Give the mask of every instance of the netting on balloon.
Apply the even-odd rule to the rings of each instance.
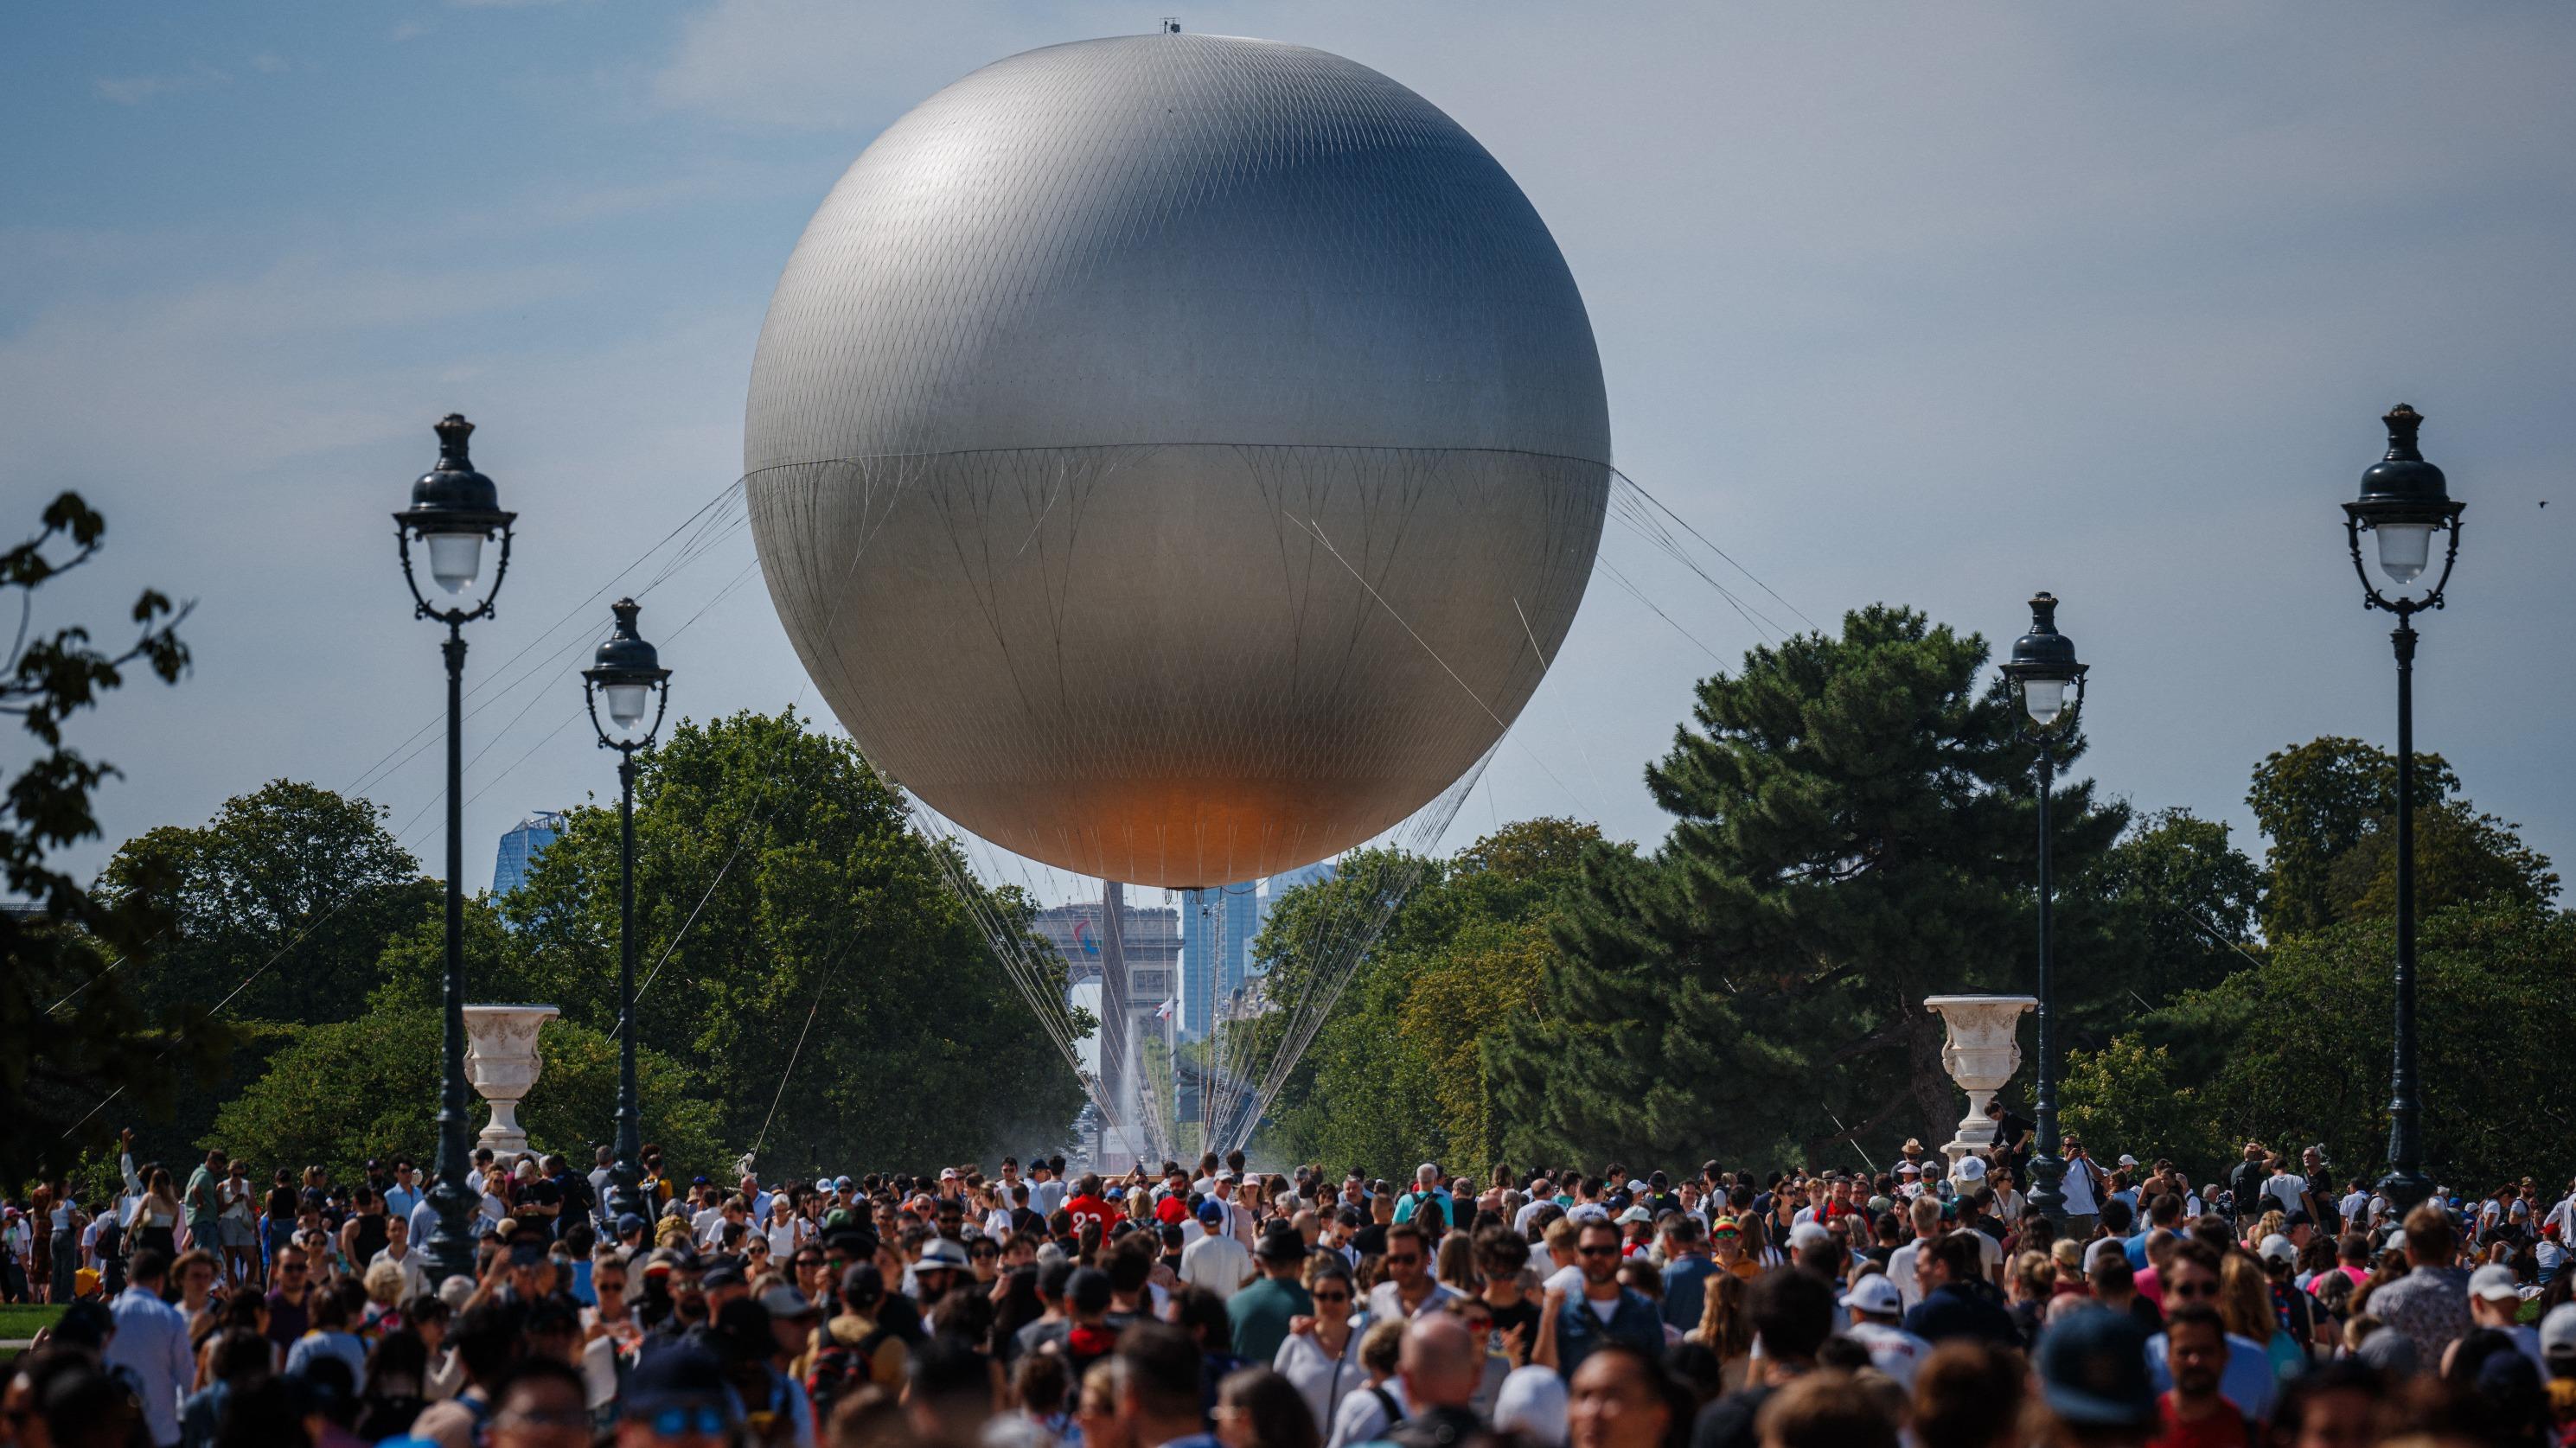
[[[1221,1028],[1209,1011],[1191,1046],[1133,1027],[1180,1007],[1177,979],[1155,1017],[1105,989],[1092,1069],[1050,945],[1008,902],[1096,899],[1108,881],[1163,888],[1237,886],[1380,841],[1416,864],[1444,834],[1565,633],[1588,577],[1610,491],[1605,464],[1502,450],[1188,444],[859,457],[765,469],[744,480],[770,590],[813,678],[873,765],[904,788],[922,830],[1007,971],[1121,1143],[1149,1154],[1177,1150],[1183,1073],[1195,1082],[1204,1148],[1245,1142],[1413,879],[1399,877],[1304,917],[1293,997],[1275,973],[1247,981]],[[1189,961],[1194,991],[1214,986],[1214,963]],[[1103,909],[1113,954],[1127,916]]]
[[[1022,449],[835,460],[766,469],[746,481],[770,590],[814,680],[869,756],[977,834],[1015,852],[1104,879],[1200,888],[1265,877],[1388,833],[1466,772],[1528,700],[1581,601],[1608,503],[1608,470],[1600,463],[1499,450],[1190,444]]]

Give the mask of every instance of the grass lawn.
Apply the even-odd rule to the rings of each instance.
[[[21,1341],[33,1338],[37,1331],[50,1325],[64,1312],[61,1306],[0,1304],[0,1341]]]

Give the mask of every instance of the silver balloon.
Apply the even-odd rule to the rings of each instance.
[[[1437,108],[1368,67],[1312,49],[1246,39],[1158,34],[1057,46],[1002,60],[951,85],[896,122],[852,165],[807,228],[774,295],[752,372],[744,449],[752,522],[770,593],[812,678],[870,759],[964,828],[1057,867],[1140,884],[1193,886],[1251,879],[1326,857],[1383,831],[1438,794],[1490,748],[1532,693],[1580,604],[1602,528],[1611,459],[1599,362],[1580,296],[1546,227],[1498,163]]]

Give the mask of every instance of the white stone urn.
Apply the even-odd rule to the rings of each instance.
[[[528,1151],[527,1136],[515,1118],[518,1106],[540,1077],[541,1063],[537,1041],[542,1024],[561,1014],[554,1005],[464,1005],[463,1010],[467,1047],[466,1075],[473,1087],[491,1106],[491,1121],[479,1132],[479,1142],[493,1151],[497,1162],[509,1162]]]
[[[1943,1066],[1968,1096],[1968,1110],[1957,1126],[1954,1139],[1940,1148],[1954,1166],[1970,1153],[1993,1145],[1997,1126],[1986,1114],[1988,1104],[2018,1069],[2021,1057],[2017,1036],[2018,1017],[2037,1008],[2035,996],[1956,995],[1927,997],[1923,1005],[1943,1017],[1948,1033],[1941,1055]]]

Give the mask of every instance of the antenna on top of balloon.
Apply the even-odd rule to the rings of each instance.
[[[1160,22],[1162,33],[1169,34],[1181,34],[1181,25],[1177,16],[1166,16],[1161,18]]]

